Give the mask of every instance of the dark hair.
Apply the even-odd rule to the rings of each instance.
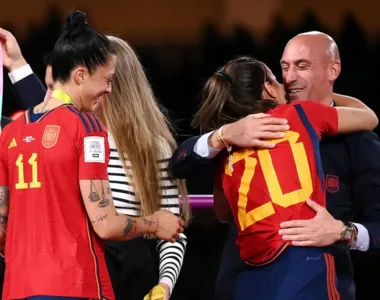
[[[96,31],[89,26],[87,22],[85,13],[78,11],[74,11],[67,17],[63,26],[61,34],[56,43],[51,53],[51,63],[53,71],[53,80],[55,81],[59,80],[65,82],[70,76],[72,70],[78,66],[84,66],[89,70],[90,74],[94,73],[99,66],[105,65],[110,57],[114,52],[107,37],[101,33]]]
[[[230,61],[221,69],[208,79],[203,90],[202,96],[203,102],[199,110],[194,117],[192,124],[195,127],[200,127],[202,132],[214,130],[226,124],[234,122],[250,114],[266,112],[279,104],[274,100],[267,100],[262,98],[262,94],[265,82],[273,83],[273,79],[267,76],[267,66],[263,63],[251,57],[241,57]]]
[[[51,61],[51,52],[49,52],[45,54],[43,58],[43,62],[45,66],[45,67],[50,66],[51,66],[52,62]]]

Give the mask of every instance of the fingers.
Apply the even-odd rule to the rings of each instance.
[[[185,221],[181,218],[179,218],[179,222],[180,226],[183,226],[181,227],[185,226]]]
[[[254,146],[261,149],[270,149],[275,147],[275,144],[270,142],[267,142],[259,140],[255,140]]]
[[[289,125],[285,124],[286,125],[269,124],[264,124],[260,126],[259,125],[260,130],[264,132],[281,132],[289,130]]]
[[[8,40],[10,33],[10,32],[2,28],[0,28],[0,39],[6,42]]]
[[[287,229],[283,229],[279,230],[279,234],[283,236],[288,235],[286,236],[297,235],[301,235],[306,233],[305,228],[289,228]]]
[[[252,118],[259,119],[270,117],[270,114],[260,113],[256,113],[258,114],[254,114],[250,115]]]
[[[284,137],[285,135],[285,133],[283,132],[278,132],[266,131],[262,131],[257,134],[257,138],[260,139],[279,139]]]
[[[307,246],[311,247],[309,246],[314,246],[317,244],[313,241],[306,240],[308,241],[293,241],[292,244],[294,246],[299,246],[303,247]]]
[[[288,121],[287,120],[282,118],[267,117],[265,118],[261,118],[260,123],[264,125],[271,125],[269,124],[276,125],[287,125],[288,123]]]
[[[303,234],[299,234],[301,235],[283,235],[282,238],[284,241],[308,241],[310,238],[310,236]]]
[[[310,221],[308,220],[293,220],[291,221],[287,221],[280,224],[280,227],[283,228],[287,228],[302,227],[306,227],[310,226]]]

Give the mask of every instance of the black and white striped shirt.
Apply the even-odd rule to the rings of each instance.
[[[109,133],[109,143],[111,151],[110,155],[110,159],[108,167],[108,175],[115,206],[118,212],[129,216],[136,217],[140,216],[140,201],[136,199],[130,177],[126,176],[112,136]],[[167,242],[162,240],[158,240],[157,249],[159,256],[159,282],[168,284],[171,292],[177,280],[182,266],[187,243],[187,239],[185,235],[181,234],[180,238],[174,243]],[[180,215],[179,200],[179,195],[178,188],[174,180],[170,177],[168,172],[169,168],[169,160],[171,156],[171,152],[168,146],[163,143],[162,152],[162,159],[158,160],[162,190],[161,201],[161,209],[167,209],[177,215]],[[127,161],[127,167],[130,168],[131,164]]]

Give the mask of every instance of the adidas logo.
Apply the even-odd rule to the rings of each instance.
[[[17,144],[15,139],[14,137],[9,145],[8,149],[12,148],[17,146]]]

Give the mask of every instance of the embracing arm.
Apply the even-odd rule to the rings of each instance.
[[[213,163],[211,158],[208,145],[207,141],[209,134],[204,134],[206,135],[193,137],[188,139],[181,144],[175,151],[170,160],[170,166],[171,172],[174,178],[179,178],[184,179],[189,177],[193,173],[203,166],[207,166]],[[216,153],[217,154],[220,150],[217,150]]]
[[[226,144],[231,145],[235,145],[241,147],[250,147],[273,148],[274,144],[262,140],[269,139],[282,138],[284,135],[283,131],[288,130],[287,120],[270,117],[270,115],[260,113],[247,116],[233,123],[225,125],[221,131],[221,136]],[[193,137],[187,140],[180,145],[172,156],[170,163],[171,170],[175,178],[187,178],[191,173],[197,171],[202,166],[208,166],[212,164],[212,160],[225,146],[223,142],[218,138],[218,130],[199,136]]]
[[[373,110],[372,110],[362,102],[355,98],[338,94],[334,94],[333,98],[334,98],[337,107],[338,117],[338,133],[348,133],[358,131],[373,130],[378,124],[378,119],[376,115]]]

